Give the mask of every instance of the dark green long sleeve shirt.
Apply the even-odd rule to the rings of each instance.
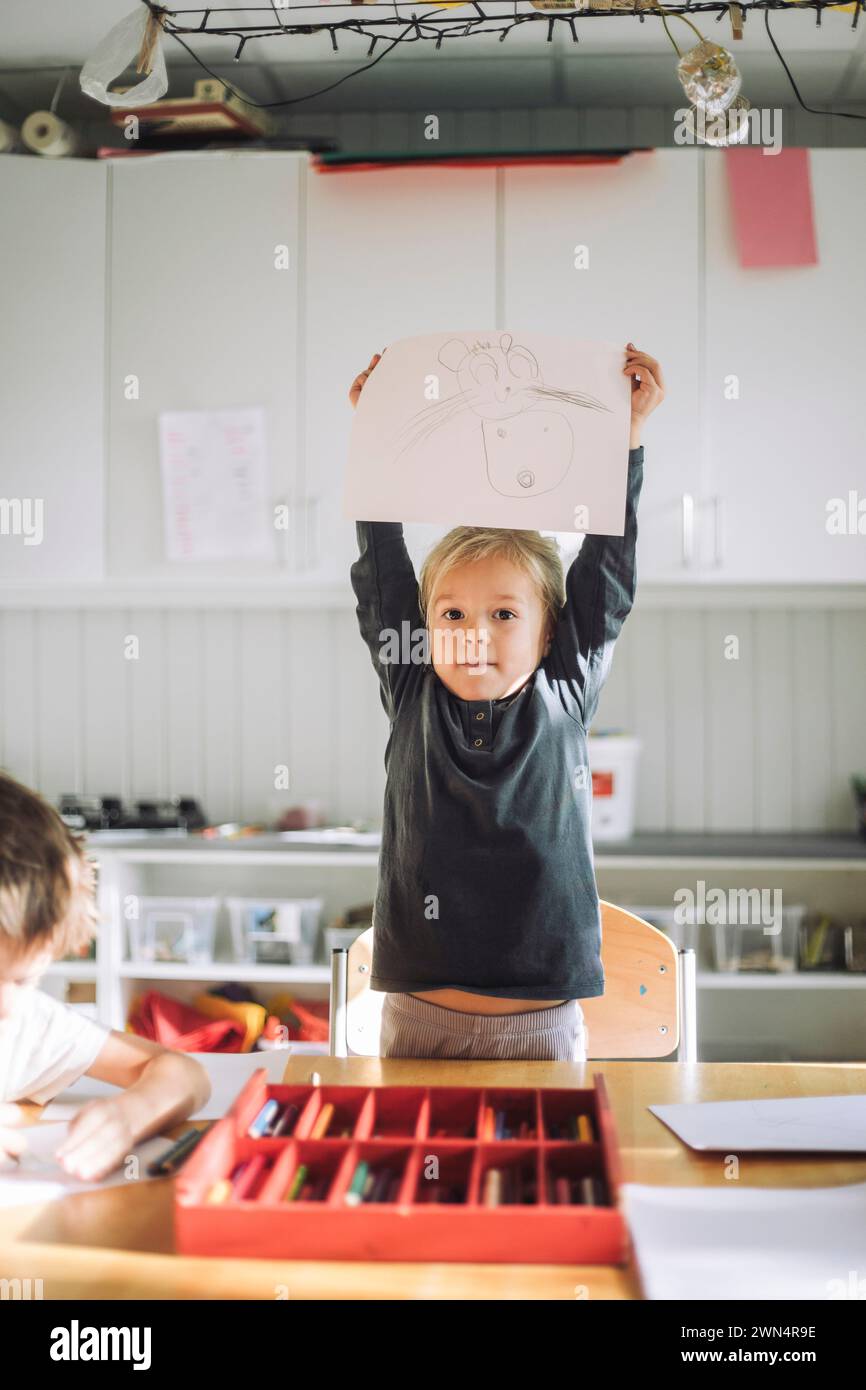
[[[429,663],[411,660],[408,639],[400,660],[387,660],[386,635],[424,632],[417,581],[399,523],[356,523],[360,555],[350,570],[361,633],[370,650],[391,728],[384,758],[387,772],[379,877],[374,913],[373,990],[408,993],[445,988],[516,999],[584,998],[604,994],[600,910],[593,865],[590,822],[591,791],[586,738],[611,663],[614,644],[633,603],[635,588],[636,511],[643,478],[643,447],[630,451],[624,536],[587,535],[566,576],[566,599],[548,654],[518,694],[501,701],[463,701],[448,690]]]

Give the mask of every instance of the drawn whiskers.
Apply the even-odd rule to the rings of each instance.
[[[527,394],[534,398],[535,402],[544,400],[569,404],[585,408],[600,410],[610,413],[610,408],[592,396],[588,394],[572,389],[561,389],[545,386],[534,386],[530,385],[527,389]]]
[[[464,412],[467,408],[467,393],[461,391],[453,396],[434,402],[425,407],[410,419],[393,441],[398,457],[427,440],[436,430],[448,423],[456,415]]]

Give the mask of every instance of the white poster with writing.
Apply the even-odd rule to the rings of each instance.
[[[274,531],[270,499],[264,411],[260,409],[166,412],[159,416],[160,453],[163,485],[166,557],[173,561],[240,559],[274,560]]]

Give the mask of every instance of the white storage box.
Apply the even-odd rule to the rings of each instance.
[[[232,939],[236,961],[264,964],[309,964],[313,962],[323,903],[322,899],[260,899],[229,897],[226,901],[230,916]]]
[[[807,911],[806,905],[794,905],[781,908],[781,923],[769,922],[767,930],[761,921],[738,924],[713,924],[716,970],[724,972],[791,972],[797,969],[799,932]],[[738,915],[737,900],[734,900],[734,909],[729,915]],[[729,889],[729,898],[736,891]]]
[[[142,962],[175,962],[191,964],[210,963],[213,959],[218,897],[141,897],[137,899],[138,917],[128,920],[130,960]]]
[[[637,774],[640,740],[627,735],[590,735],[587,741],[592,785],[592,808],[591,829],[593,842],[621,841],[630,838],[634,831]]]

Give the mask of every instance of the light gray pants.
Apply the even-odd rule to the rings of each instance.
[[[421,1000],[409,993],[386,993],[381,1018],[380,1057],[586,1061],[586,1048],[583,1012],[577,999],[549,1007],[508,1014],[486,1014],[466,1013]]]

